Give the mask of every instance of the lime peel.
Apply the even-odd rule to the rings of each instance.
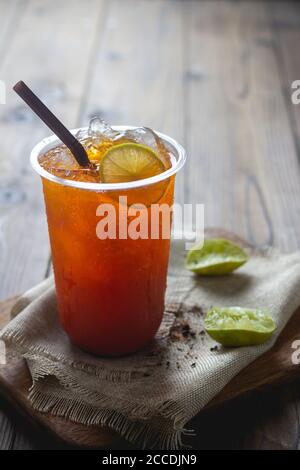
[[[230,273],[247,262],[248,256],[244,250],[238,245],[226,239],[209,239],[204,241],[203,246],[195,246],[188,252],[186,260],[186,268],[200,275],[222,275]]]
[[[204,324],[207,333],[215,340],[225,346],[232,347],[258,345],[263,343],[271,337],[276,328],[275,322],[269,313],[268,309],[264,309],[260,308],[254,309],[238,307],[227,307],[221,308],[213,307],[207,314]]]

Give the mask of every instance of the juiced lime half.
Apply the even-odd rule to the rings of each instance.
[[[222,275],[230,273],[242,265],[248,260],[248,256],[243,249],[229,240],[221,239],[209,239],[204,241],[203,247],[196,246],[191,249],[188,253],[186,261],[186,268],[200,275]]]
[[[102,158],[100,166],[100,177],[102,182],[109,183],[113,183],[128,182],[152,177],[165,171],[165,167],[159,158],[153,150],[143,145],[135,143],[123,143],[109,148]]]
[[[230,347],[257,345],[261,344],[268,340],[272,335],[276,328],[276,324],[270,315],[267,309],[254,309],[238,307],[226,307],[224,308],[212,308],[207,314],[205,321],[205,328],[208,334],[215,340],[225,346]]]

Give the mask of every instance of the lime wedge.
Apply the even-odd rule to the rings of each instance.
[[[100,177],[102,182],[109,183],[117,183],[134,181],[151,177],[161,173],[166,170],[163,163],[152,149],[143,145],[135,143],[123,143],[109,148],[102,158],[100,168]]]
[[[222,239],[209,239],[204,241],[203,247],[196,246],[191,249],[188,253],[186,261],[186,268],[200,275],[222,275],[230,273],[245,263],[249,258],[242,248],[228,240]]]
[[[226,307],[224,308],[212,308],[207,314],[204,325],[207,332],[213,339],[225,346],[230,347],[257,345],[261,344],[268,340],[272,335],[276,327],[274,320],[266,309],[253,309],[238,307]]]

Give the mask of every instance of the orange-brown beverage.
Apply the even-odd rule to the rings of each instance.
[[[74,159],[55,137],[43,140],[32,152],[31,160],[34,167],[42,177],[57,295],[59,313],[62,325],[74,344],[89,352],[102,355],[115,356],[132,353],[151,341],[160,325],[163,315],[170,242],[171,221],[166,211],[159,211],[161,203],[172,208],[175,174],[183,164],[185,156],[182,147],[167,136],[159,135],[157,154],[161,162],[152,175],[148,178],[133,180],[127,176],[124,181],[116,182],[110,159],[106,156],[108,149],[118,145],[118,152],[131,150],[132,135],[119,128],[120,135],[96,141],[86,137],[83,141],[93,166],[88,169],[80,169]],[[101,169],[101,165],[106,168],[112,182],[102,181],[106,176]],[[145,148],[141,146],[136,149],[143,153]],[[111,159],[115,165],[115,152]],[[152,211],[155,203],[157,212]]]

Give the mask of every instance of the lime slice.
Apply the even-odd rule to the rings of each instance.
[[[191,249],[188,253],[186,261],[186,268],[200,275],[222,275],[230,273],[242,265],[248,260],[248,256],[241,247],[228,240],[222,239],[209,239],[204,241],[203,247],[196,246]]]
[[[135,143],[123,143],[109,148],[102,158],[100,168],[100,177],[102,182],[109,183],[129,182],[147,178],[157,175],[165,171],[165,167],[159,158],[153,150],[143,145]]]
[[[270,315],[267,309],[253,309],[238,307],[227,307],[223,308],[212,308],[206,316],[204,325],[207,332],[213,339],[225,346],[230,347],[257,345],[261,344],[268,340],[272,335],[276,327],[274,320]]]

